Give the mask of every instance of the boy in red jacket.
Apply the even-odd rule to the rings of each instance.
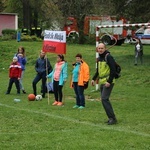
[[[16,87],[17,91],[17,94],[20,94],[20,89],[19,82],[21,75],[21,66],[18,62],[18,58],[17,57],[13,57],[13,61],[10,66],[9,69],[9,83],[8,88],[6,94],[10,94],[11,89],[14,82],[15,82]]]

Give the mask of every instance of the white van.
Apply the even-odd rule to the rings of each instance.
[[[137,38],[141,39],[142,44],[150,44],[150,26],[148,26],[145,30],[144,27],[142,27],[135,32],[135,38]]]

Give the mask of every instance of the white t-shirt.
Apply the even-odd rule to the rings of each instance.
[[[137,51],[140,51],[140,44],[137,44],[136,47]]]

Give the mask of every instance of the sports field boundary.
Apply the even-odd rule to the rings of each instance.
[[[23,111],[30,113],[34,113],[50,117],[59,119],[64,120],[70,122],[81,124],[82,124],[93,127],[97,127],[101,129],[108,130],[116,131],[121,132],[127,133],[130,134],[134,134],[140,136],[146,137],[150,137],[150,134],[148,134],[140,132],[134,131],[132,129],[132,131],[125,128],[119,127],[118,125],[108,126],[100,124],[95,124],[90,122],[82,121],[75,119],[66,117],[58,116],[60,115],[55,115],[43,112],[35,111],[27,109],[24,109],[20,108],[5,104],[0,103],[1,108],[2,107],[5,107],[16,110]],[[1,133],[0,131],[1,136],[3,134],[4,134],[6,133]],[[9,133],[12,134],[19,134],[17,133]],[[6,134],[9,134],[8,131]],[[35,132],[36,134],[39,132]],[[31,132],[30,133],[31,135]]]

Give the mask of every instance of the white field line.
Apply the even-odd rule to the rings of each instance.
[[[82,124],[93,127],[97,127],[101,129],[110,130],[112,130],[126,133],[133,134],[140,136],[146,137],[150,137],[150,134],[148,134],[144,133],[131,130],[129,130],[125,128],[119,127],[115,125],[114,126],[108,125],[108,126],[100,124],[95,124],[90,122],[82,121],[75,119],[60,116],[47,113],[36,111],[31,110],[27,109],[24,109],[8,105],[0,103],[0,106],[9,108],[22,111],[25,111],[29,113],[34,113],[47,116],[51,117],[56,119],[56,118],[70,122],[81,124]],[[29,134],[33,134],[44,133],[54,132],[55,131],[50,131],[48,132],[32,132],[34,133],[30,132]],[[1,134],[22,134],[20,133],[10,133],[6,132],[8,133],[0,133]],[[64,132],[69,131],[67,130],[61,130]]]

